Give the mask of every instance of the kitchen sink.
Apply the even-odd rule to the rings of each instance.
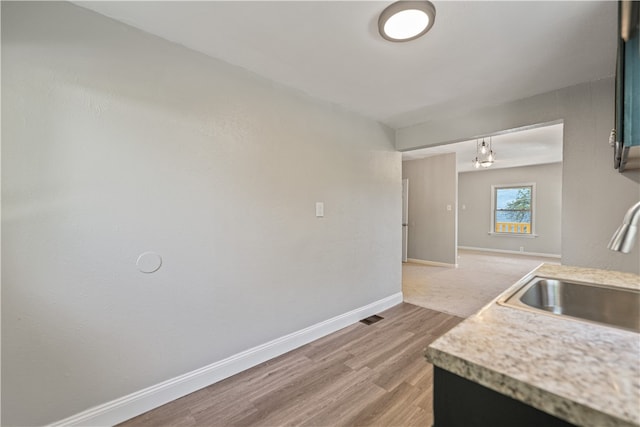
[[[498,303],[502,305],[563,317],[567,317],[584,321],[597,323],[633,331],[640,332],[640,291],[637,290],[546,278],[535,276],[515,292],[500,299]]]

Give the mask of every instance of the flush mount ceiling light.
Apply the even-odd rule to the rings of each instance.
[[[381,36],[387,40],[397,42],[408,41],[413,40],[425,34],[433,25],[435,18],[435,8],[431,2],[427,1],[398,1],[388,6],[380,15],[378,22],[378,26]]]
[[[473,161],[473,166],[477,169],[481,167],[486,168],[490,167],[494,163],[495,159],[495,154],[492,149],[492,142],[491,137],[488,145],[483,138],[482,143],[480,143],[477,139],[476,144],[476,157]]]

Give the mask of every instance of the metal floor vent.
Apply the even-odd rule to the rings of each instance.
[[[383,319],[384,318],[378,315],[373,315],[364,319],[360,320],[360,322],[366,325],[370,325],[379,321]]]

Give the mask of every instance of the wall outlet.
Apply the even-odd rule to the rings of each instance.
[[[522,246],[519,248],[520,252],[524,252],[524,247]]]

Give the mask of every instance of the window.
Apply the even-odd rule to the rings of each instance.
[[[535,183],[529,184],[507,185],[496,185],[492,186],[492,223],[491,234],[505,234],[534,235],[534,219]]]

